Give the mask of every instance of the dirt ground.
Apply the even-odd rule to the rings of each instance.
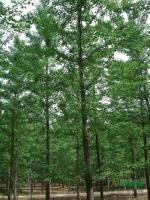
[[[137,198],[126,196],[112,195],[111,196],[107,196],[103,199],[108,200],[134,200],[132,199],[137,200],[147,200],[147,196],[145,195],[140,196]],[[98,200],[97,196],[96,199],[97,200]]]
[[[122,196],[114,195],[112,196],[106,196],[105,195],[104,200],[147,200],[147,196],[140,196],[137,198],[135,198],[127,196]],[[94,200],[99,200],[99,198],[97,197],[95,197]],[[81,199],[84,200],[85,200],[85,198]]]
[[[147,195],[139,195],[138,198],[135,199],[134,197],[127,195],[114,194],[110,194],[108,195],[104,195],[104,200],[147,200]],[[58,195],[53,195],[51,196],[51,200],[76,200],[76,194],[56,194]],[[45,196],[43,195],[33,195],[32,197],[29,195],[19,195],[18,198],[18,200],[44,200],[45,198]],[[85,193],[81,193],[80,196],[80,200],[86,200],[86,195]],[[95,194],[94,200],[98,200],[100,199],[98,194]],[[5,197],[0,196],[0,199],[3,200],[7,199],[6,195]]]

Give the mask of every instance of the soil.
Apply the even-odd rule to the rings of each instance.
[[[115,195],[109,194],[111,195],[106,195],[104,198],[104,200],[134,200],[132,199],[137,200],[147,200],[147,196],[145,195],[141,195],[137,198],[131,197],[132,196],[120,195]],[[66,195],[67,194],[59,194],[61,195],[56,195],[51,198],[51,200],[76,200],[76,195],[74,194],[75,195],[70,194]],[[44,195],[33,195],[32,198],[32,200],[45,200]],[[18,197],[18,200],[31,200],[31,196],[27,195],[23,195]],[[80,197],[80,200],[86,200],[86,195],[82,193]],[[95,195],[97,196],[93,199],[95,200],[99,200],[99,196]],[[1,200],[3,200],[7,199],[7,197],[0,197]]]

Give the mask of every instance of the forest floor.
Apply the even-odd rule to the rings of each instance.
[[[128,193],[114,192],[105,192],[104,195],[104,200],[134,200],[132,199],[139,200],[147,200],[147,195],[143,193],[141,194],[139,194],[138,198],[135,199],[131,193],[130,194]],[[74,193],[70,194],[52,194],[51,196],[51,200],[76,200],[76,194]],[[42,194],[36,194],[32,195],[32,198],[31,195],[20,195],[18,196],[18,200],[32,200],[30,199],[37,200],[44,200],[45,196]],[[80,200],[85,200],[86,198],[86,193],[80,193]],[[99,192],[95,192],[94,195],[94,199],[97,200],[99,199]],[[7,199],[7,197],[1,196],[0,195],[0,199],[3,200]]]

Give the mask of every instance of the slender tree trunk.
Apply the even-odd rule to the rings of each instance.
[[[49,98],[48,96],[47,91],[46,89],[45,105],[45,121],[46,125],[45,123],[46,127],[46,177],[45,192],[46,190],[45,198],[46,200],[50,200],[50,181],[49,179],[50,173],[49,169],[50,165],[50,131],[49,116]],[[48,65],[46,65],[46,86],[47,88],[48,78]]]
[[[147,165],[149,154],[148,156],[147,143],[147,137],[145,131],[143,133],[144,151],[144,154],[146,166],[145,172],[146,178],[146,182],[148,194],[148,200],[150,200],[150,173],[149,169],[150,170],[148,165]],[[148,115],[149,122],[150,124],[150,105],[148,93],[147,88],[148,87],[144,86],[144,98],[146,103]],[[144,126],[144,122],[143,125]],[[144,127],[142,128],[144,129]]]
[[[33,188],[33,182],[31,178],[30,183],[30,199],[32,200]]]
[[[77,147],[76,152],[77,150],[76,154],[77,153],[76,168],[77,172],[77,200],[80,200],[79,187],[79,137],[77,132]]]
[[[144,86],[144,98],[146,103],[148,115],[149,121],[150,123],[150,105],[148,93],[146,86]]]
[[[110,181],[108,177],[107,182],[107,189],[109,193],[110,190]]]
[[[143,132],[143,136],[144,152],[145,168],[145,175],[146,183],[148,198],[148,200],[150,200],[150,177],[148,163],[148,157],[147,142],[147,136],[144,129],[145,125],[144,121],[143,108],[143,101],[142,98],[140,102],[141,104],[141,120]],[[150,115],[149,116],[150,118]]]
[[[79,187],[79,183],[77,181],[77,200],[80,200],[80,196]]]
[[[148,196],[148,200],[150,200],[150,178],[149,167],[147,163],[148,163],[148,156],[149,158],[147,147],[147,137],[145,131],[143,133],[144,150],[144,155],[145,159],[146,167],[145,171],[146,181]],[[147,107],[149,122],[150,124],[150,105],[148,95],[146,95],[145,98],[146,103]],[[145,92],[148,90],[144,89],[146,90]]]
[[[148,200],[150,200],[150,179],[149,175],[150,177],[149,173],[148,160],[147,142],[147,139],[145,131],[143,131],[143,138],[144,148],[144,152],[145,166],[145,173],[146,183],[148,196]]]
[[[16,114],[15,110],[16,98],[16,94],[14,97],[14,107],[12,111],[12,117],[11,121],[12,119],[11,130],[11,136],[10,140],[11,144],[10,153],[10,171],[9,176],[8,193],[8,200],[11,200],[13,194],[14,196],[14,200],[16,200],[16,194],[15,196],[16,186],[16,162],[17,158],[16,153],[16,134],[15,130],[16,124]]]
[[[17,188],[17,154],[16,152],[16,157],[15,162],[16,160],[14,168],[15,170],[15,174],[14,172],[15,177],[14,182],[14,200],[17,200],[18,199]]]
[[[83,61],[82,42],[82,1],[80,0],[78,0],[78,5],[77,9],[78,19],[77,23],[78,31],[78,58],[79,76],[80,93],[81,105],[82,124],[82,128],[83,146],[84,155],[85,169],[85,178],[86,186],[87,200],[92,200],[94,199],[93,190],[92,179],[92,175],[90,169],[90,159],[89,144],[89,140],[87,128],[87,118],[86,99],[86,91],[84,79],[84,68]]]
[[[131,144],[131,159],[133,167],[132,172],[132,179],[135,183],[136,179],[136,175],[134,165],[135,167],[135,155],[134,148],[131,142],[130,146]],[[134,194],[134,198],[137,198],[137,189],[136,185],[134,185],[133,194]]]
[[[101,161],[100,157],[99,144],[99,140],[97,132],[96,133],[95,137],[96,135],[96,149],[97,163],[97,168],[99,172],[100,175],[101,171]],[[98,181],[98,185],[100,193],[100,200],[103,200],[104,199],[103,188],[103,180],[99,180],[101,181]]]

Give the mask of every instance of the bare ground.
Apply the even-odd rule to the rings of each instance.
[[[132,199],[137,200],[147,200],[147,195],[145,194],[140,195],[142,194],[140,194],[138,198],[135,199],[135,198],[128,194],[117,194],[105,193],[105,195],[104,200],[134,200]],[[56,195],[51,195],[51,200],[76,200],[76,194],[54,194]],[[33,195],[32,197],[29,195],[19,195],[18,198],[18,200],[32,200],[30,199],[37,200],[44,200],[45,195]],[[81,193],[80,196],[80,200],[86,200],[86,195],[85,193]],[[95,193],[94,196],[95,196],[94,200],[99,200],[99,193]],[[5,197],[0,196],[0,199],[3,200],[7,199],[6,195]]]

